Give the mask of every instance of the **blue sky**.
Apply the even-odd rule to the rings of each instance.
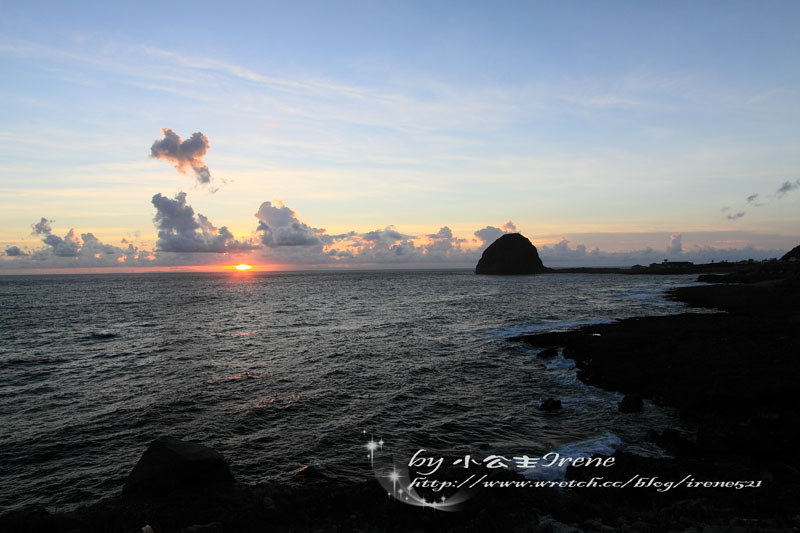
[[[798,64],[800,5],[795,2],[510,2],[497,4],[460,2],[126,3],[3,2],[0,26],[0,248],[17,247],[21,253],[0,257],[4,267],[222,263],[236,259],[226,252],[177,254],[160,250],[157,229],[153,196],[186,192],[186,203],[218,227],[226,226],[238,242],[256,243],[244,257],[256,263],[310,264],[386,262],[468,264],[483,244],[474,231],[490,226],[500,228],[508,221],[559,260],[557,244],[566,240],[569,253],[559,259],[580,264],[599,259],[574,252],[579,244],[611,255],[606,260],[629,262],[648,247],[663,255],[673,235],[682,235],[681,255],[736,248],[746,256],[775,254],[800,242],[800,165],[800,68]],[[165,127],[186,139],[199,130],[211,146],[203,156],[213,178],[209,187],[148,154]],[[265,245],[256,211],[266,202],[282,202],[319,242],[292,248]],[[30,225],[43,217],[52,221],[52,233],[62,238],[73,227],[78,255],[56,257]],[[361,237],[331,239],[332,235],[365,235],[392,226],[402,238],[367,249]],[[80,234],[91,233],[116,251],[83,258]],[[451,230],[450,248],[426,256],[441,239],[429,239],[444,226]],[[127,262],[122,238],[135,243],[143,259]],[[195,241],[211,238],[198,227]]]

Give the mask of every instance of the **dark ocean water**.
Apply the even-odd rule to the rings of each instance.
[[[476,449],[533,454],[558,449],[604,450],[624,444],[647,453],[659,453],[643,441],[646,427],[679,425],[674,414],[649,404],[641,414],[621,415],[615,409],[621,395],[588,387],[577,381],[569,360],[539,361],[535,350],[503,340],[523,332],[559,329],[616,318],[681,312],[682,305],[661,298],[667,288],[691,283],[692,276],[553,275],[516,277],[479,277],[467,271],[395,272],[161,274],[0,277],[0,511],[35,504],[64,510],[117,492],[148,442],[163,434],[204,442],[225,454],[240,482],[291,481],[293,473],[303,465],[322,464],[333,481],[367,480],[372,474],[364,449],[365,435],[380,436],[395,455],[406,458],[419,448],[450,450]],[[548,395],[563,399],[564,409],[556,414],[542,413],[535,408]]]

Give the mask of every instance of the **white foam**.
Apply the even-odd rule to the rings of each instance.
[[[563,446],[555,451],[562,458],[569,458],[573,459],[590,457],[596,454],[611,455],[624,444],[621,439],[612,433],[607,433],[601,436],[586,440],[572,443]],[[551,480],[564,480],[568,464],[561,465],[555,464],[551,466],[545,466],[547,461],[541,459],[539,463],[536,467],[521,471],[522,475],[529,479],[550,481]]]
[[[628,299],[640,300],[663,299],[669,287],[659,284],[657,285],[651,285],[634,287],[630,290],[622,292],[623,296]]]
[[[544,362],[546,370],[571,370],[576,367],[576,363],[573,359],[565,358],[561,355],[549,360],[541,360]]]
[[[506,326],[490,330],[486,332],[489,336],[499,338],[507,338],[521,335],[541,333],[555,331],[563,331],[577,328],[582,326],[591,325],[613,323],[615,320],[611,318],[598,318],[573,321],[560,321],[556,320],[533,323],[525,323]]]

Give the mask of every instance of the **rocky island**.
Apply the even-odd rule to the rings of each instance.
[[[518,233],[510,233],[502,236],[493,242],[483,253],[475,269],[475,274],[504,275],[524,275],[535,274],[550,271],[543,264],[534,245],[525,237]]]

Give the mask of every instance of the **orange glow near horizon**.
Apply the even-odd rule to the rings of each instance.
[[[252,268],[252,266],[248,264],[239,264],[235,266],[235,269],[239,271],[244,271],[251,270]]]

